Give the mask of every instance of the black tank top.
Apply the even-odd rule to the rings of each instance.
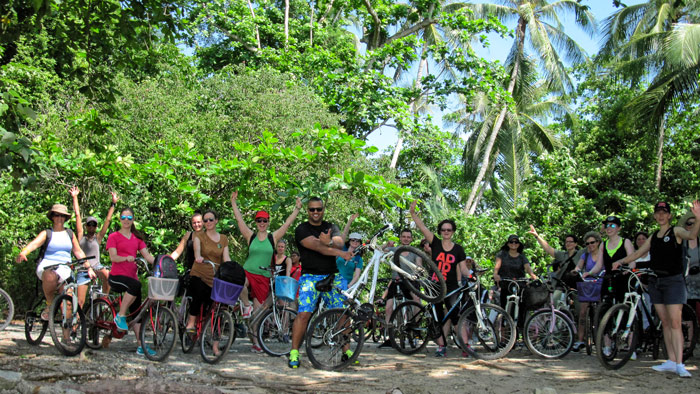
[[[603,253],[603,261],[605,270],[608,275],[612,272],[612,265],[614,262],[624,258],[628,255],[624,246],[625,240],[624,238],[620,238],[620,245],[612,256],[609,255],[608,250],[608,240],[605,241],[603,245],[604,248]]]
[[[682,261],[682,246],[677,243],[673,227],[671,227],[662,238],[658,238],[658,229],[652,236],[650,249],[651,265],[651,269],[656,273],[658,277],[666,277],[680,274],[683,272]]]
[[[185,259],[186,267],[187,269],[191,269],[193,265],[195,258],[194,254],[193,241],[193,236],[194,232],[193,230],[190,234],[186,243],[185,250]]]

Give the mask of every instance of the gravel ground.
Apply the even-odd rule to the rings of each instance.
[[[637,361],[631,361],[619,371],[606,371],[594,356],[587,356],[583,353],[571,353],[562,360],[544,360],[531,356],[526,348],[516,348],[504,360],[486,361],[463,358],[458,348],[451,348],[446,358],[433,358],[434,344],[415,356],[404,356],[391,349],[378,349],[376,343],[367,342],[359,359],[361,364],[340,372],[315,371],[302,353],[301,369],[291,370],[286,365],[286,359],[251,353],[249,339],[237,339],[223,361],[214,366],[203,362],[197,350],[184,355],[178,345],[168,359],[161,363],[152,362],[135,353],[136,345],[132,332],[121,340],[114,340],[108,349],[93,350],[87,349],[79,356],[71,358],[64,357],[55,349],[48,334],[40,346],[31,346],[25,341],[22,321],[16,321],[0,335],[0,392],[130,393],[135,392],[190,393],[246,392],[257,393],[286,392],[328,392],[419,393],[471,392],[490,393],[618,393],[622,392],[647,393],[700,393],[700,373],[697,356],[688,361],[688,369],[694,377],[682,380],[674,374],[653,372],[650,367],[658,362],[643,354]]]

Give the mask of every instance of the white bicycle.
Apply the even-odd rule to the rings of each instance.
[[[383,252],[377,245],[378,238],[389,229],[388,224],[374,235],[370,241],[358,248],[358,252],[372,250],[374,253],[355,284],[346,290],[338,289],[346,298],[347,307],[326,310],[311,321],[306,336],[306,352],[314,367],[326,370],[339,370],[355,362],[361,351],[365,340],[364,329],[368,322],[379,319],[374,310],[374,299],[380,264],[388,264],[392,270],[399,274],[413,293],[427,302],[434,303],[441,301],[446,294],[446,285],[442,274],[432,260],[420,249],[410,246],[400,246],[395,251]],[[420,256],[421,264],[414,263],[402,255],[406,252]],[[367,286],[370,282],[370,292],[364,303],[358,296]],[[314,341],[314,346],[309,345]]]

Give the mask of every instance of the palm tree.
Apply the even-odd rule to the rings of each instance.
[[[641,123],[654,125],[658,134],[655,185],[656,189],[660,190],[663,161],[663,148],[665,137],[665,115],[669,107],[677,100],[697,92],[697,79],[700,65],[697,54],[700,46],[700,31],[697,24],[700,20],[700,6],[697,1],[677,0],[654,0],[644,3],[622,8],[606,19],[604,26],[605,42],[601,51],[601,56],[614,59],[616,71],[634,84],[638,83],[646,73],[651,73],[653,79],[648,89],[628,105],[630,116]]]
[[[561,145],[553,130],[546,126],[541,120],[556,117],[570,117],[570,111],[563,97],[551,94],[546,81],[537,81],[536,66],[535,60],[527,57],[520,63],[520,76],[512,89],[515,105],[506,114],[500,131],[494,144],[494,149],[488,158],[487,170],[483,185],[479,188],[477,196],[468,213],[473,215],[487,186],[490,186],[494,199],[505,215],[515,208],[522,197],[523,182],[531,172],[531,157],[535,156]],[[466,179],[475,179],[479,169],[476,163],[483,161],[485,154],[485,144],[501,111],[501,106],[490,102],[485,94],[474,97],[471,107],[477,109],[468,114],[464,110],[447,117],[457,127],[458,132],[471,131],[464,149],[464,171]]]
[[[521,76],[520,67],[527,57],[525,47],[526,39],[535,52],[544,75],[546,88],[553,92],[566,92],[571,90],[573,85],[558,51],[562,51],[566,59],[575,64],[586,59],[585,52],[574,40],[564,33],[564,28],[557,13],[570,12],[574,14],[577,25],[592,36],[596,30],[596,25],[593,17],[586,7],[573,0],[561,0],[550,3],[546,0],[520,0],[514,1],[502,0],[497,4],[472,4],[466,5],[474,11],[475,17],[484,18],[491,14],[497,16],[504,24],[516,19],[515,39],[507,63],[511,71],[506,91],[512,94],[515,88],[517,80]],[[464,208],[464,212],[474,212],[476,206],[477,194],[486,175],[497,138],[508,111],[508,105],[502,104],[488,136],[480,167]]]

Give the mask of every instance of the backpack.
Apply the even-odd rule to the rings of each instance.
[[[48,228],[44,231],[46,231],[46,239],[45,241],[40,248],[39,251],[36,262],[37,264],[41,262],[43,259],[45,255],[48,246],[51,240],[52,236],[52,232],[53,232],[51,228]],[[72,240],[74,235],[72,230],[68,228],[64,228],[72,242]]]
[[[161,278],[178,279],[178,272],[177,265],[174,259],[169,255],[157,255],[154,262],[154,269],[153,276],[156,277]]]
[[[234,261],[226,261],[221,264],[214,277],[229,283],[232,283],[240,285],[244,285],[246,278],[245,272],[242,266],[238,263]]]

